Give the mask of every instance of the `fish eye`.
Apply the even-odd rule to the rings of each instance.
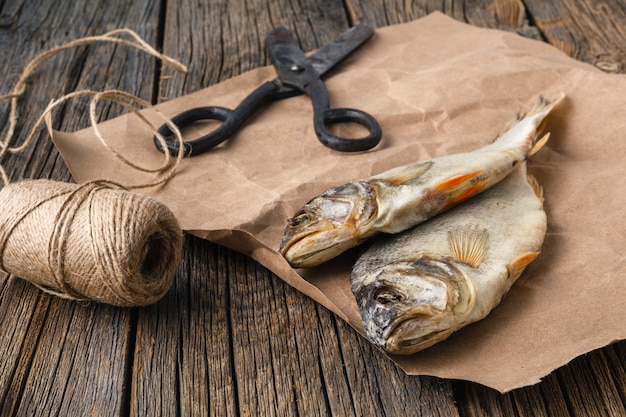
[[[374,293],[374,299],[379,303],[383,305],[400,302],[404,301],[406,298],[404,293],[395,288],[391,287],[382,287],[377,289]]]
[[[298,213],[292,218],[288,221],[290,227],[297,227],[310,221],[310,216],[305,212],[301,212],[299,213]]]

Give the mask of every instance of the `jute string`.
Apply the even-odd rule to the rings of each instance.
[[[122,162],[140,171],[156,174],[156,179],[147,183],[124,186],[106,180],[75,184],[44,180],[27,180],[11,183],[4,168],[0,164],[0,175],[5,185],[0,192],[0,269],[30,282],[46,292],[68,299],[94,301],[120,306],[143,306],[156,302],[169,290],[180,259],[182,247],[182,231],[173,213],[164,205],[153,198],[133,192],[128,189],[162,185],[173,177],[182,157],[182,151],[174,160],[165,152],[162,166],[155,168],[143,167],[127,159],[114,150],[101,135],[97,125],[97,105],[100,100],[107,99],[119,104],[136,115],[139,122],[148,124],[164,146],[164,139],[135,106],[149,107],[149,103],[124,91],[111,90],[100,92],[84,90],[71,93],[51,102],[44,111],[27,137],[20,146],[9,146],[16,129],[18,100],[25,92],[27,79],[47,60],[60,52],[76,46],[102,41],[118,43],[140,49],[160,59],[166,64],[180,71],[187,71],[182,64],[154,50],[135,33],[127,29],[119,29],[100,36],[82,38],[42,53],[36,57],[26,66],[11,92],[0,99],[10,101],[9,125],[0,145],[0,158],[20,152],[32,142],[38,130],[54,108],[71,99],[82,96],[90,97],[90,122],[100,142]],[[165,116],[157,112],[174,132],[178,140],[183,141],[180,132]],[[128,35],[132,40],[122,39],[119,35]]]

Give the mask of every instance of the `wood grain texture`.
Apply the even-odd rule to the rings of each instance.
[[[374,0],[366,0],[360,1],[348,0],[347,5],[352,20],[359,22],[368,22],[377,26],[386,26],[411,21],[437,11],[445,14],[457,20],[481,27],[497,28],[502,30],[517,31],[527,24],[524,3],[520,0],[478,0],[474,1],[426,0],[410,2],[396,1],[392,0],[384,3]]]
[[[583,356],[552,373],[539,384],[503,395],[475,383],[407,376],[347,324],[250,259],[231,250],[188,236],[173,288],[158,304],[140,309],[125,309],[59,300],[14,277],[0,277],[0,415],[207,416],[485,416],[626,416],[626,342],[622,341]],[[99,1],[43,0],[35,6],[23,0],[0,0],[0,43],[3,92],[8,91],[24,63],[43,50],[83,36],[99,34],[115,28],[128,27],[190,67],[187,75],[176,74],[142,53],[124,47],[100,44],[63,52],[34,75],[21,102],[17,141],[22,140],[48,101],[72,90],[118,88],[155,101],[189,93],[269,63],[263,40],[267,31],[281,23],[294,32],[305,50],[316,49],[353,24],[366,22],[379,27],[410,21],[436,10],[476,26],[502,29],[547,41],[573,56],[611,72],[624,72],[624,1],[448,0],[347,0],[343,3],[328,0],[198,1],[183,0],[141,1]],[[68,182],[70,175],[44,132],[21,156],[3,158],[12,178],[47,177]],[[73,103],[54,113],[55,128],[71,130],[87,126],[86,103]],[[120,113],[122,109],[103,103],[102,116],[108,118]],[[7,111],[0,111],[0,125],[7,123]]]
[[[622,0],[596,1],[584,0],[572,2],[560,0],[547,2],[538,0],[528,0],[526,3],[535,23],[547,41],[575,58],[595,65],[606,72],[619,73],[626,73],[626,1]]]
[[[2,371],[0,375],[0,416],[55,415],[121,415],[128,407],[127,386],[131,329],[133,325],[131,311],[101,305],[74,303],[43,294],[34,287],[17,278],[3,276],[0,304],[2,335],[11,335],[12,343],[2,343]],[[2,91],[8,92],[26,63],[42,51],[84,36],[100,34],[115,28],[128,26],[136,30],[152,44],[157,39],[158,9],[130,1],[116,2],[116,14],[106,13],[108,2],[38,2],[7,1],[2,3],[0,38],[0,48],[5,58],[0,61],[0,67],[3,74]],[[137,51],[107,44],[96,44],[64,51],[46,62],[29,80],[26,93],[19,101],[19,121],[14,143],[21,143],[49,101],[71,91],[88,88],[98,90],[115,87],[150,99],[153,88],[155,61]],[[14,181],[24,178],[49,178],[66,181],[71,180],[68,171],[43,129],[34,143],[18,156],[6,158],[2,161]],[[70,130],[86,127],[88,107],[84,101],[66,105],[54,114],[55,127]],[[3,104],[0,122],[4,127],[7,122],[6,103]],[[103,104],[103,112],[113,115],[121,111]]]
[[[264,44],[265,34],[275,26],[283,25],[293,32],[301,44],[303,50],[308,51],[321,46],[349,27],[345,12],[340,2],[317,0],[311,0],[300,2],[291,2],[286,0],[249,2],[244,0],[224,0],[212,1],[201,7],[194,1],[181,0],[177,2],[168,2],[164,28],[164,53],[174,55],[189,67],[189,73],[184,77],[175,77],[165,83],[162,96],[173,97],[207,87],[216,83],[247,71],[270,63]]]

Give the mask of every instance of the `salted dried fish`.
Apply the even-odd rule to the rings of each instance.
[[[391,354],[412,354],[447,338],[451,333],[486,316],[498,304],[529,263],[539,255],[546,231],[546,216],[544,211],[542,190],[534,178],[526,175],[526,163],[521,163],[515,171],[497,185],[457,207],[405,232],[375,241],[358,259],[351,274],[351,286],[358,303],[366,335],[373,344]]]
[[[377,233],[398,233],[424,221],[487,189],[504,178],[523,161],[542,147],[548,139],[548,134],[540,138],[544,119],[564,96],[551,102],[540,97],[526,116],[518,115],[506,126],[494,142],[471,152],[449,155],[396,168],[370,178],[353,182],[329,189],[311,200],[288,221],[279,251],[293,267],[312,267],[320,264],[359,244]]]

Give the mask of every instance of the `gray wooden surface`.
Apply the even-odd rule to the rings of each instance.
[[[626,416],[626,341],[619,342],[581,357],[548,376],[542,383],[503,395],[474,383],[405,375],[345,323],[245,256],[193,237],[186,237],[183,256],[173,288],[161,302],[147,308],[127,309],[65,301],[45,294],[18,278],[0,275],[0,416],[160,416],[284,416],[288,415],[381,416]],[[74,39],[122,27],[132,28],[151,44],[189,65],[189,73],[159,82],[161,76],[171,75],[146,55],[124,47],[100,44],[68,50],[49,62],[33,77],[21,104],[17,138],[22,140],[49,100],[78,89],[121,89],[150,100],[183,95],[268,63],[262,42],[266,31],[281,23],[295,32],[306,51],[320,46],[353,24],[364,22],[380,27],[413,20],[436,10],[473,25],[508,30],[549,42],[574,57],[610,72],[626,73],[626,2],[622,0],[516,0],[415,0],[347,0],[343,2],[327,0],[224,0],[206,1],[174,0],[148,1],[0,0],[0,95],[8,92],[24,64],[39,52]],[[72,177],[43,131],[38,140],[21,155],[2,159],[12,178],[46,178],[70,182]],[[87,126],[87,107],[79,103],[67,105],[53,117],[56,128],[73,130]],[[105,118],[120,114],[122,109],[104,106]],[[7,106],[0,109],[0,126],[7,124]]]

